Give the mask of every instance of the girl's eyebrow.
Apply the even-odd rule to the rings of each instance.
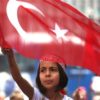
[[[57,69],[57,67],[55,66],[50,66],[49,69],[54,68],[52,69]],[[41,69],[39,70],[43,69],[46,69],[48,67],[43,66],[39,68]]]
[[[52,66],[49,68],[58,68],[56,66]]]
[[[44,67],[40,67],[40,69],[47,68],[43,66]]]

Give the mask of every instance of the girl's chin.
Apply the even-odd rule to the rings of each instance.
[[[49,85],[44,87],[48,90],[54,90],[54,88],[56,87],[52,86]]]

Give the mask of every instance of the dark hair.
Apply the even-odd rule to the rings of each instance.
[[[67,85],[68,81],[68,78],[64,70],[58,62],[57,64],[60,76],[60,80],[58,86],[56,87],[56,91],[61,91],[59,90],[65,89],[63,88]],[[39,75],[40,71],[40,65],[37,73],[36,82],[36,83],[41,93],[44,94],[46,93],[46,89],[41,83]]]

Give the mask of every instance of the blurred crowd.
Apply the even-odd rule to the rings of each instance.
[[[10,74],[6,72],[1,72],[0,75],[0,100],[29,100],[26,95],[23,94],[23,93],[15,82],[12,78]],[[25,79],[29,81],[31,85],[33,85],[33,81],[32,81],[29,73],[25,72],[23,72],[22,75]]]

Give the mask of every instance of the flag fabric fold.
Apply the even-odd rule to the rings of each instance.
[[[97,74],[100,74],[100,26],[95,23],[80,12],[73,7],[66,3],[59,0],[8,0],[0,0],[0,46],[5,45],[5,43],[1,41],[3,39],[11,47],[15,49],[21,54],[27,57],[33,58],[35,59],[39,59],[44,55],[53,54],[58,56],[62,58],[67,65],[74,66],[81,66],[85,68],[89,69]]]

